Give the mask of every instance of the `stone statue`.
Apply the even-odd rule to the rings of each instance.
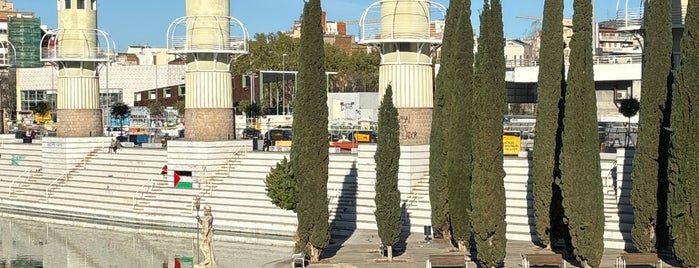
[[[213,226],[213,217],[211,213],[211,207],[207,204],[204,208],[204,214],[203,218],[197,215],[196,218],[201,227],[200,231],[202,236],[201,238],[200,249],[204,257],[204,261],[195,267],[201,268],[208,267],[218,267],[215,260],[214,255],[213,235],[214,231]]]

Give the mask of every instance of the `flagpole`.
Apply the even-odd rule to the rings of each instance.
[[[199,236],[200,230],[199,218],[200,200],[200,196],[196,196],[194,199],[194,204],[196,209],[197,229],[197,250],[196,248],[197,254],[197,263],[201,262],[200,261],[200,240]]]

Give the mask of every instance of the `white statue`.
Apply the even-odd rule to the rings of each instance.
[[[217,265],[214,256],[213,235],[214,231],[213,226],[213,217],[211,213],[211,208],[208,204],[204,208],[204,214],[203,218],[197,215],[196,217],[198,222],[201,226],[200,232],[202,236],[201,238],[200,249],[204,257],[204,261],[200,263],[197,267],[217,267]]]

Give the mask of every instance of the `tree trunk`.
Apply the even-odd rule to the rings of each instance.
[[[389,262],[393,262],[393,252],[391,244],[390,246],[389,244],[386,248],[387,252],[387,257],[389,261]]]
[[[460,252],[467,252],[468,250],[467,242],[463,240],[460,240],[456,243],[458,243],[458,248]]]
[[[320,253],[321,253],[320,249],[314,246],[311,246],[310,249],[310,258],[311,262],[319,262],[320,258]]]

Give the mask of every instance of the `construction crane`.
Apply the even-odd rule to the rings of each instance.
[[[541,30],[543,17],[541,16],[540,16],[519,15],[515,17],[517,18],[522,19],[532,20],[530,36],[528,37],[536,37]]]

